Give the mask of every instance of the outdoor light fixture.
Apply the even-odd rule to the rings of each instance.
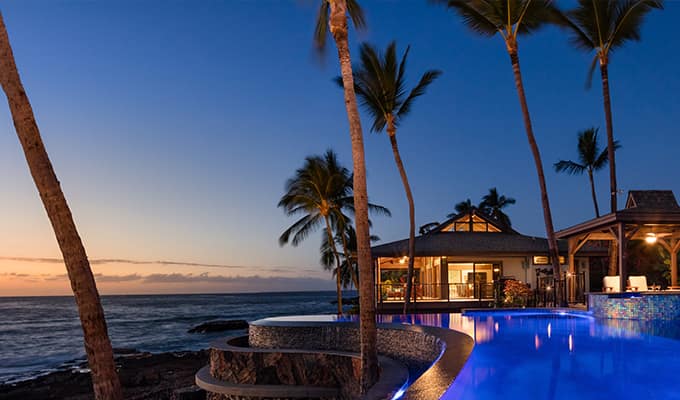
[[[400,265],[401,264],[405,264],[407,257],[405,256],[403,257],[399,260]]]
[[[650,244],[652,244],[656,243],[657,239],[656,234],[654,233],[648,233],[645,238],[645,241]]]
[[[500,269],[498,268],[494,268],[493,271],[496,272],[500,272]]]

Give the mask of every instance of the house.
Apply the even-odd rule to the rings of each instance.
[[[475,209],[459,214],[440,224],[427,233],[416,237],[414,268],[414,281],[415,301],[419,310],[453,310],[471,306],[488,305],[499,295],[500,282],[505,279],[514,279],[527,283],[532,289],[541,286],[540,278],[541,272],[552,271],[547,239],[524,235]],[[374,263],[378,310],[383,312],[398,311],[403,305],[407,268],[408,238],[373,247],[371,251]],[[581,290],[587,290],[589,257],[606,255],[606,249],[589,246],[581,249],[574,261],[575,271],[581,278]],[[559,241],[560,263],[566,272],[567,241]]]

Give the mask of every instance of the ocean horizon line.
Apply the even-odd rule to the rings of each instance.
[[[186,293],[126,293],[100,294],[101,298],[109,297],[158,296],[194,296],[217,295],[255,295],[278,294],[293,294],[298,293],[302,294],[315,293],[335,293],[335,290],[282,290],[264,291],[242,292],[208,292]],[[75,296],[71,295],[14,295],[10,296],[0,295],[0,299],[7,299],[20,298],[24,299],[29,298],[71,298]],[[357,289],[343,289],[343,294],[348,293],[357,293]]]

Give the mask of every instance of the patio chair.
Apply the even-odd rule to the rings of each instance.
[[[620,292],[620,276],[616,275],[618,276],[605,276],[603,279],[603,291],[606,292]]]
[[[640,292],[649,290],[648,287],[647,283],[646,276],[629,276],[628,281],[628,290]]]

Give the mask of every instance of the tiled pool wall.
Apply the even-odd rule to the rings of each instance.
[[[593,316],[598,318],[619,319],[644,320],[672,320],[680,318],[680,292],[676,293],[654,293],[645,292],[641,293],[588,293],[588,306]]]

